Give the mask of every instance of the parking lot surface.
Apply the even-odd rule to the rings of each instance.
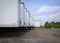
[[[0,34],[0,43],[60,43],[60,29],[54,28],[56,29],[52,28],[51,29],[41,28],[35,28],[32,30],[24,31],[24,30],[20,32],[10,33],[8,33]]]

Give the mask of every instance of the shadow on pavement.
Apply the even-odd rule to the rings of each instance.
[[[17,37],[21,37],[21,36],[26,34],[24,33],[31,31],[29,30],[19,30],[21,31],[14,32],[10,32],[0,33],[0,38],[8,38]]]

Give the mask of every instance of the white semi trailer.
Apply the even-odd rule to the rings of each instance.
[[[20,6],[21,0],[0,0],[0,27],[19,27],[20,25]]]
[[[25,8],[24,11],[25,17],[24,22],[25,20],[25,28],[27,25],[27,8]]]
[[[21,2],[21,17],[20,15],[21,22],[21,26],[24,26],[24,17],[25,19],[24,14],[24,10],[25,6],[23,2]]]
[[[30,14],[27,9],[25,8],[25,6],[23,2],[21,2],[21,0],[0,0],[0,27],[3,27],[2,29],[0,29],[0,32],[1,32],[1,30],[4,30],[5,31],[7,29],[7,32],[8,30],[12,30],[12,28],[15,28],[13,29],[13,32],[15,29],[19,27],[20,28],[20,27],[24,27],[25,28],[25,27],[28,27],[31,26],[29,19],[30,20],[30,16],[29,17]],[[9,28],[5,28],[5,27],[9,27]],[[32,18],[31,18],[31,21],[32,21]],[[11,28],[11,27],[13,27]],[[32,22],[31,22],[32,23]],[[4,29],[3,29],[4,28]],[[2,32],[3,32],[3,31]]]
[[[21,0],[0,0],[0,27],[3,27],[1,28],[0,28],[0,32],[5,32],[6,31],[7,32],[11,30],[11,31],[15,31],[19,28],[17,27],[20,27],[21,21],[20,17],[21,13],[21,5],[20,7],[21,3]],[[10,28],[7,28],[8,27]],[[13,29],[12,30],[12,28],[13,28]]]

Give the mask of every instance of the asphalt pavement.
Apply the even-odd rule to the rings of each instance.
[[[0,34],[0,43],[60,43],[60,29],[55,28],[57,29],[52,28],[54,29],[50,28],[52,29],[40,28],[35,28],[32,30],[26,30],[28,31],[25,30],[17,32],[6,33]]]

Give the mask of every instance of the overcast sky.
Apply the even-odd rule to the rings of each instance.
[[[22,0],[25,4],[25,5],[28,9],[33,17],[37,20],[39,20],[41,25],[42,25],[47,21],[52,22],[50,21],[60,22],[60,0]]]

